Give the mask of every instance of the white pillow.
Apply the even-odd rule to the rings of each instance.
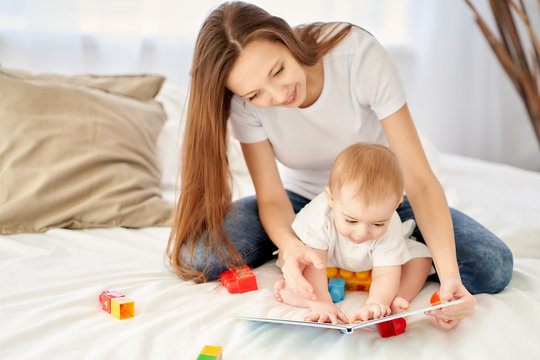
[[[181,143],[183,138],[185,122],[187,98],[187,91],[182,87],[166,82],[165,82],[160,92],[156,97],[157,101],[163,104],[164,110],[167,116],[167,120],[162,129],[157,141],[157,150],[162,172],[161,187],[164,190],[174,190],[177,182],[178,169],[180,168],[180,159]]]
[[[180,157],[181,147],[184,135],[185,122],[187,111],[187,90],[179,86],[165,82],[156,100],[162,103],[167,116],[167,120],[158,138],[157,146],[158,154],[162,170],[161,188],[166,191],[175,191],[175,186],[179,186],[180,180],[178,177],[180,166]],[[229,164],[233,180],[232,187],[234,199],[254,194],[254,190],[241,149],[239,142],[230,136],[228,150]]]

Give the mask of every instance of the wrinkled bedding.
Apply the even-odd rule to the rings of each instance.
[[[259,286],[259,291],[231,295],[217,281],[199,285],[181,280],[168,268],[164,254],[170,228],[68,230],[55,229],[39,234],[0,235],[0,359],[195,359],[204,345],[222,345],[224,359],[342,359],[356,357],[375,359],[481,359],[536,358],[540,352],[540,174],[511,167],[442,153],[437,171],[450,205],[472,216],[499,236],[509,245],[515,256],[513,281],[498,295],[477,295],[476,313],[450,332],[438,329],[429,317],[422,314],[409,317],[405,334],[390,338],[381,338],[376,327],[367,327],[347,336],[338,331],[271,324],[256,324],[234,319],[236,315],[254,314],[271,317],[303,318],[307,310],[278,303],[273,297],[272,285],[281,275],[273,260],[254,270]],[[118,290],[135,301],[135,318],[118,320],[101,309],[98,298],[102,290]],[[424,307],[437,287],[437,283],[427,283],[410,308]],[[253,191],[246,173],[236,172],[235,179],[237,197]],[[350,292],[341,304],[346,313],[353,311],[356,303],[365,299],[366,293]]]

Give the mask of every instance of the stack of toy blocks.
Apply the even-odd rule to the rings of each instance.
[[[220,346],[212,346],[206,345],[201,352],[197,358],[197,360],[222,360],[222,347]]]
[[[334,267],[327,267],[327,278],[341,278],[345,279],[345,291],[369,291],[372,280],[371,274],[371,270],[367,271],[359,272],[353,272],[338,268]]]
[[[255,275],[250,268],[246,264],[241,266],[235,267],[221,274],[220,277],[223,286],[227,288],[230,293],[243,293],[251,291],[258,289]]]
[[[109,312],[113,316],[121,320],[130,318],[134,317],[134,302],[128,298],[123,294],[117,291],[104,291],[100,294],[99,299],[103,310]]]

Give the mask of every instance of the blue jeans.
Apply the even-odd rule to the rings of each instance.
[[[508,247],[496,236],[484,227],[466,215],[454,209],[450,209],[453,222],[458,263],[463,284],[471,294],[484,293],[498,293],[506,287],[512,278],[513,264],[513,256]],[[247,265],[253,268],[261,265],[275,257],[272,253],[277,249],[265,232],[261,224],[258,213],[258,208],[255,195],[236,200],[224,221],[227,235],[244,260]],[[204,263],[200,260],[204,251],[204,241],[200,241],[194,259],[191,263],[199,270],[204,271],[209,281],[217,279],[221,273],[227,270],[220,258],[214,254],[207,256]],[[308,199],[287,190],[287,192],[296,214],[310,201]],[[398,207],[397,211],[403,221],[414,218],[413,210],[405,196],[404,202]],[[412,234],[418,241],[425,242],[417,226]]]

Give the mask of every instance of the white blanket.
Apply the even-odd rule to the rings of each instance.
[[[260,290],[243,294],[229,294],[217,281],[198,285],[180,280],[167,266],[164,254],[170,228],[68,230],[55,229],[42,234],[20,234],[0,237],[0,359],[195,359],[205,344],[222,346],[224,359],[339,359],[366,357],[373,359],[526,359],[538,357],[540,353],[540,174],[491,163],[443,154],[439,171],[450,205],[472,216],[500,236],[511,248],[515,256],[513,281],[502,293],[495,295],[477,295],[476,313],[449,332],[436,327],[430,318],[422,314],[408,318],[406,332],[398,337],[381,338],[376,326],[361,329],[348,336],[338,331],[270,324],[256,324],[235,320],[236,315],[254,314],[271,317],[303,318],[307,310],[284,305],[274,299],[272,285],[281,275],[273,261],[254,269]],[[97,296],[104,290],[118,290],[135,301],[135,318],[118,320],[101,309]],[[439,286],[428,282],[412,304],[413,309],[427,305],[431,295]],[[365,293],[349,292],[340,306],[349,313],[366,297]],[[236,182],[248,188],[249,179],[242,178]]]

